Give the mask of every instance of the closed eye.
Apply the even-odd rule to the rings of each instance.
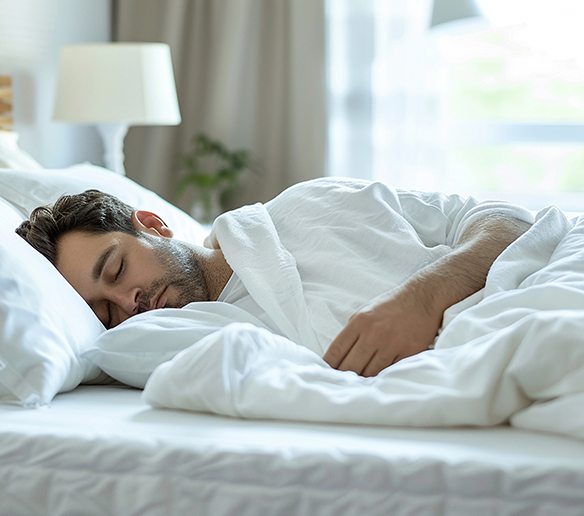
[[[117,281],[123,272],[125,263],[124,264],[124,260],[122,257],[120,264],[120,266],[114,278],[114,281]]]

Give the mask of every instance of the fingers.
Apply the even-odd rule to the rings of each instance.
[[[387,331],[388,324],[380,325],[371,314],[357,313],[352,317],[347,325],[332,342],[323,358],[331,367],[343,371],[353,371],[360,375],[368,377],[377,375],[380,371],[399,360],[401,347],[393,344],[395,336]],[[391,330],[393,325],[389,325]]]
[[[359,344],[364,342],[358,340],[351,348],[343,360],[337,368],[338,370],[345,371],[354,371],[359,375],[370,361],[373,354],[375,354],[375,350]]]
[[[337,336],[330,345],[323,358],[331,367],[337,369],[358,339],[358,335],[349,324]]]
[[[339,334],[333,341],[329,347],[323,358],[330,366],[341,371],[352,371],[364,376],[373,376],[386,366],[382,359],[378,355],[378,349],[370,345],[357,324],[350,322]]]
[[[376,360],[376,356],[378,355],[378,351],[376,351],[365,366],[360,374],[365,377],[376,376],[381,369],[379,367],[379,360]]]

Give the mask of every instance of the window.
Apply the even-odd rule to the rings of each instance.
[[[406,2],[387,0],[352,2],[348,0],[330,0],[327,9],[329,64],[329,174],[377,178],[401,187],[471,194],[480,199],[491,197],[505,198],[535,209],[554,203],[567,210],[584,210],[584,59],[577,54],[581,46],[567,20],[580,20],[584,6],[573,0],[563,0],[572,10],[561,11],[557,19],[548,19],[545,12],[536,20],[531,12],[530,23],[514,24],[474,20],[428,30],[432,2],[425,0]],[[483,0],[482,4],[496,10],[498,0]]]

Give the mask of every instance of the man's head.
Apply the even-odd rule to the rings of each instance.
[[[172,232],[160,217],[151,212],[133,209],[115,197],[96,190],[89,190],[80,194],[61,196],[53,206],[36,208],[31,214],[30,219],[19,226],[16,232],[48,259],[87,302],[106,327],[112,327],[133,315],[150,309],[166,307],[181,307],[191,302],[209,300],[209,294],[203,273],[194,250],[185,243],[172,239]]]

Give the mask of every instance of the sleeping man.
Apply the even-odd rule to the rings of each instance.
[[[312,349],[334,368],[354,371],[363,376],[373,376],[395,362],[430,348],[442,325],[445,310],[476,304],[493,261],[530,226],[534,219],[530,212],[506,203],[490,202],[480,203],[454,195],[399,191],[379,183],[325,178],[294,185],[268,203],[248,206],[223,214],[215,222],[204,246],[173,239],[173,232],[157,214],[132,208],[114,197],[94,190],[60,198],[53,206],[37,208],[16,232],[51,261],[93,310],[107,329],[141,312],[210,301],[232,304],[269,330]]]

